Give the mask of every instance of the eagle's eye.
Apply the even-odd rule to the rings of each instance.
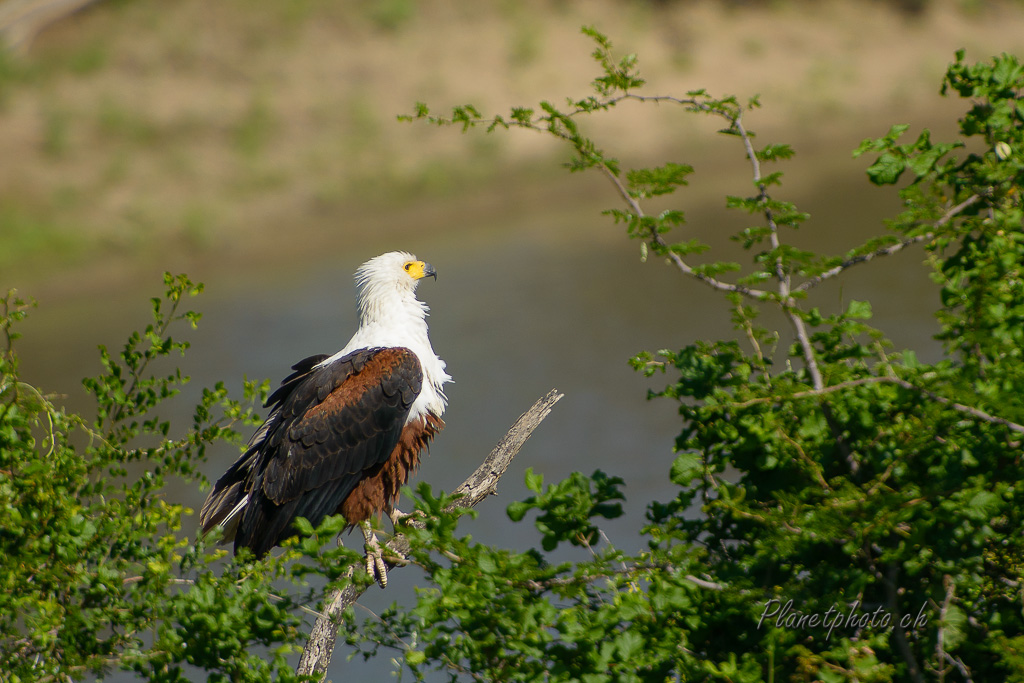
[[[404,266],[405,271],[409,271],[413,265],[412,262],[407,262]]]

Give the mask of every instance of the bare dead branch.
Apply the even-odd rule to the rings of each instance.
[[[462,495],[450,508],[471,508],[496,492],[497,482],[507,470],[512,460],[534,431],[550,412],[554,404],[564,396],[553,389],[538,401],[516,421],[479,467],[455,490]],[[342,613],[357,600],[367,587],[351,585],[335,591],[325,599],[325,607],[313,627],[297,668],[298,675],[312,675],[323,678],[330,663],[337,638]],[[405,534],[397,533],[385,546],[386,553],[402,560],[409,558],[410,546]],[[413,526],[423,527],[423,521],[414,520],[407,523]]]
[[[548,416],[554,404],[564,396],[553,389],[546,396],[539,400],[517,420],[480,466],[455,492],[464,496],[456,503],[456,507],[473,507],[490,495],[496,494],[497,481],[506,471],[514,457],[536,428]]]

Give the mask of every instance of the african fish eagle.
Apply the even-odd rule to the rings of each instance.
[[[273,408],[263,425],[255,432],[245,452],[216,483],[203,506],[199,519],[204,533],[219,525],[223,528],[222,542],[234,541],[234,549],[248,548],[258,557],[296,533],[292,522],[303,516],[316,527],[326,515],[341,513],[350,525],[361,524],[368,547],[367,569],[385,586],[386,574],[373,536],[365,520],[391,509],[400,489],[419,464],[420,454],[444,424],[442,417],[447,401],[442,386],[451,379],[429,342],[426,320],[428,307],[414,296],[422,278],[436,276],[435,268],[406,252],[390,252],[369,260],[357,270],[359,328],[345,347],[332,356],[316,355],[298,362],[264,406]]]

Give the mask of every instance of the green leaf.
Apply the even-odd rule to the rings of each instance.
[[[670,478],[672,482],[678,485],[683,486],[687,485],[694,479],[701,476],[704,466],[702,459],[698,453],[690,452],[685,452],[677,455],[672,465],[670,473]]]
[[[295,519],[293,524],[298,533],[304,536],[309,536],[314,533],[314,529],[311,523],[304,517],[299,517]]]
[[[876,185],[888,185],[896,183],[906,168],[907,162],[905,158],[901,155],[886,152],[881,155],[867,170],[866,172],[871,182]]]
[[[543,474],[533,472],[533,468],[527,468],[525,475],[525,484],[528,490],[538,493],[542,492],[544,479]]]
[[[527,512],[535,506],[525,501],[516,501],[509,504],[506,509],[507,516],[514,522],[518,522],[522,520]]]
[[[848,318],[857,319],[870,319],[872,316],[872,308],[870,302],[864,301],[851,300],[847,308],[846,315]]]
[[[953,604],[947,609],[944,620],[940,625],[944,631],[945,640],[944,644],[947,652],[955,651],[964,641],[968,635],[967,626],[967,614],[957,605]]]

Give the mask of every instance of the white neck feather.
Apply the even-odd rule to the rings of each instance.
[[[441,418],[448,402],[441,386],[452,379],[445,371],[446,364],[434,352],[429,340],[426,319],[429,308],[415,297],[415,288],[386,281],[367,281],[362,284],[358,304],[361,325],[346,346],[321,364],[327,364],[359,349],[375,347],[405,347],[414,352],[419,359],[424,372],[424,380],[421,392],[411,409],[408,421],[416,420],[429,412]]]

